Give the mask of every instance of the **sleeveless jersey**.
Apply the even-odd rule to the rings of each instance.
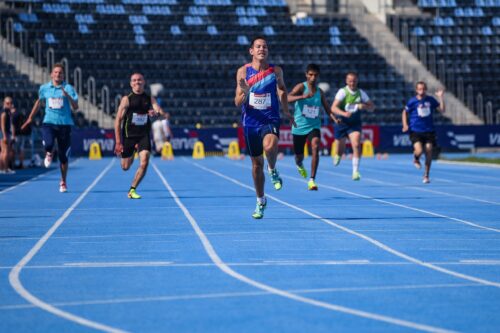
[[[269,124],[275,124],[280,122],[279,107],[279,101],[277,95],[277,82],[274,69],[274,65],[269,65],[268,69],[260,72],[254,69],[250,64],[246,64],[246,79],[250,87],[249,94],[242,106],[242,123],[244,127],[260,127]]]
[[[128,95],[129,102],[129,106],[126,113],[125,118],[125,124],[123,128],[124,136],[127,137],[137,137],[147,135],[149,135],[151,127],[151,123],[148,116],[148,111],[152,109],[151,97],[147,93],[137,94],[133,93]]]
[[[319,88],[316,88],[316,93],[311,97],[306,99],[302,99],[295,102],[295,106],[294,117],[297,127],[292,127],[292,134],[301,135],[306,135],[314,129],[321,129],[320,109],[322,105],[321,98],[321,94]],[[308,94],[309,90],[307,82],[303,82],[304,88],[304,94]]]
[[[339,108],[344,111],[348,111],[345,107],[352,104],[357,104],[362,102],[361,93],[359,89],[352,95],[347,87],[344,87],[345,96],[344,100],[340,103]],[[361,112],[358,110],[351,115],[351,117],[347,118],[340,116],[343,124],[350,126],[361,126]]]

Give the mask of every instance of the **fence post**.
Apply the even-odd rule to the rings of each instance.
[[[80,95],[82,95],[82,71],[80,67],[77,67],[74,69],[73,76],[75,91]]]
[[[476,100],[476,105],[478,117],[484,122],[485,120],[484,110],[483,99],[482,93],[478,93]]]
[[[493,118],[493,105],[491,101],[489,101],[486,103],[485,112],[486,119],[485,123],[488,124],[492,124],[494,123]]]
[[[65,57],[63,57],[60,61],[64,68],[65,80],[68,81],[69,81],[69,62],[67,58]]]
[[[474,96],[473,87],[470,83],[467,87],[467,93],[466,91],[467,98],[466,96],[467,102],[467,107],[472,111],[477,114],[476,110],[474,110]]]

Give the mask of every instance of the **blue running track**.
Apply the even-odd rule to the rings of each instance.
[[[500,168],[433,163],[430,185],[421,184],[422,172],[414,169],[411,156],[392,156],[387,160],[362,159],[361,165],[362,181],[352,182],[350,160],[345,160],[336,168],[326,156],[321,160],[317,180],[319,191],[307,192],[307,180],[300,177],[290,156],[277,163],[284,181],[283,190],[275,191],[267,179],[268,204],[262,221],[250,218],[256,204],[249,159],[234,161],[224,158],[193,159],[178,157],[173,161],[152,160],[147,175],[138,189],[142,200],[128,200],[126,194],[137,164],[123,173],[116,158],[93,161],[78,159],[71,164],[68,181],[69,193],[58,193],[59,172],[56,167],[28,181],[0,188],[0,332],[374,332],[500,332]]]

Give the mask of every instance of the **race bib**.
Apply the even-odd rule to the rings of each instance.
[[[148,119],[148,115],[146,114],[141,114],[133,113],[132,122],[132,124],[139,126],[142,126],[146,124]]]
[[[249,104],[249,105],[255,109],[262,110],[263,110],[267,109],[271,107],[271,95],[270,93],[264,94],[260,94],[250,93]]]
[[[357,104],[346,104],[345,107],[345,111],[349,112],[350,113],[354,113],[358,111],[358,107]]]
[[[302,114],[307,118],[317,118],[319,115],[319,107],[317,106],[312,106],[304,105],[302,110]]]
[[[59,109],[63,108],[64,102],[63,98],[48,98],[48,104],[49,108],[54,109]]]
[[[430,115],[431,113],[431,111],[429,107],[425,107],[421,106],[423,107],[417,107],[417,112],[419,117],[426,117]]]

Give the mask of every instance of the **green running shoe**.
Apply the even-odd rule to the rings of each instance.
[[[361,178],[361,176],[359,172],[358,171],[354,171],[356,172],[353,172],[352,176],[352,180],[357,181],[359,181]]]
[[[141,199],[141,196],[140,195],[136,193],[135,189],[130,189],[130,191],[128,193],[128,198],[131,199]]]
[[[273,183],[276,190],[280,190],[282,187],[282,180],[280,176],[279,178],[279,174],[276,168],[274,170],[270,171],[269,170],[270,177],[271,175],[271,180]]]
[[[267,202],[263,204],[257,202],[255,211],[254,212],[252,215],[253,218],[255,219],[259,219],[263,218],[264,214],[264,212]]]
[[[334,154],[333,161],[334,166],[338,166],[340,164],[341,158],[339,155],[335,155]]]
[[[312,179],[310,179],[308,183],[308,190],[315,191],[319,190],[318,189],[318,188],[314,180]]]
[[[297,170],[298,168],[299,173],[303,178],[307,178],[308,177],[307,172],[307,170],[302,166],[297,165]]]

